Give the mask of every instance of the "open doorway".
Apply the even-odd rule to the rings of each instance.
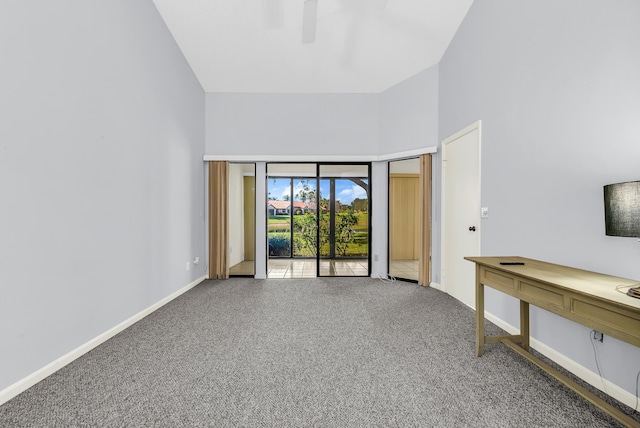
[[[420,164],[418,158],[410,159],[389,162],[389,274],[395,278],[418,282],[419,276],[420,215]]]
[[[229,225],[228,229],[229,249],[229,276],[244,276],[253,277],[255,273],[255,164],[229,163],[229,190],[228,194],[229,204]]]

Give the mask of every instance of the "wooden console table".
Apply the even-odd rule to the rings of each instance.
[[[617,285],[632,285],[638,282],[630,280],[521,257],[465,257],[466,260],[476,263],[476,347],[478,356],[482,356],[484,344],[503,343],[547,372],[586,399],[625,425],[632,427],[640,427],[640,423],[574,382],[529,352],[530,333],[529,320],[529,304],[534,305],[636,346],[640,347],[640,300],[626,295],[616,290]],[[484,325],[484,286],[490,287],[512,296],[520,300],[520,335],[485,336]],[[524,265],[501,265],[500,262],[520,262]]]

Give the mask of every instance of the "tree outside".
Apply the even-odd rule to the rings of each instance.
[[[293,196],[293,202],[288,192],[280,196],[282,201],[291,201],[290,208],[292,215],[277,215],[269,216],[268,225],[269,255],[285,257],[316,257],[319,237],[321,256],[330,256],[330,200],[326,198],[321,198],[316,205],[317,192],[315,179],[290,179],[290,184],[288,190]],[[334,252],[336,257],[366,257],[368,253],[368,198],[354,198],[350,204],[341,204],[340,200],[335,200]],[[320,213],[319,235],[317,225],[317,212]],[[269,192],[270,200],[278,200],[274,196]],[[359,187],[362,181],[358,180]],[[293,234],[293,242],[290,241]]]

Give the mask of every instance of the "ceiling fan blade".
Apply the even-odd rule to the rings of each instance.
[[[317,10],[318,0],[304,0],[303,14],[302,31],[302,43],[314,43],[316,38]]]

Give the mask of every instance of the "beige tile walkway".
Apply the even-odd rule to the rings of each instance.
[[[316,261],[312,259],[270,259],[268,262],[268,278],[315,278],[317,274],[316,267]],[[368,276],[367,259],[350,259],[348,260],[331,260],[321,261],[320,266],[320,276]]]
[[[255,274],[255,261],[244,261],[229,268],[229,273],[231,276],[240,275],[240,276],[253,275]]]
[[[413,280],[417,281],[419,273],[418,272],[419,267],[418,260],[392,260],[390,263],[389,275],[399,278]]]
[[[316,278],[316,262],[312,259],[270,259],[268,262],[268,278]],[[321,261],[321,276],[368,276],[367,259],[351,259],[349,260],[343,260]],[[405,279],[418,280],[418,260],[395,260],[390,263],[389,274],[395,277]],[[254,261],[244,261],[230,268],[230,275],[254,275]]]

